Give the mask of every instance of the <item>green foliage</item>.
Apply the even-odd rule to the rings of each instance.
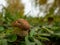
[[[16,41],[17,37],[18,36],[11,34],[13,35],[8,35],[7,39],[9,42],[13,42]]]
[[[3,17],[2,13],[0,14],[0,45],[14,45],[14,43],[16,43],[18,41],[18,44],[15,45],[45,45],[44,41],[51,41],[51,39],[56,41],[56,38],[58,40],[60,39],[60,16],[57,15],[53,15],[55,9],[53,7],[50,8],[50,10],[49,10],[49,14],[46,15],[45,17],[27,17],[27,16],[23,16],[23,11],[20,13],[20,12],[17,12],[17,10],[18,8],[16,8],[12,5],[12,7],[11,8],[9,8],[11,5],[9,5],[9,7],[3,9],[7,12],[5,13],[5,17]],[[20,18],[26,19],[28,21],[31,27],[30,27],[30,31],[29,34],[26,37],[23,37],[24,38],[23,40],[22,39],[18,37],[18,35],[12,33],[16,29],[16,27],[13,27],[11,23],[14,21]],[[52,22],[49,23],[49,21],[48,21],[48,17],[51,17],[52,14],[52,18],[54,18],[54,20]],[[47,0],[46,1],[42,1],[42,3],[41,4],[45,4],[46,3]],[[12,7],[14,7],[14,9],[16,9],[16,10],[12,10],[12,12],[11,12],[11,9]],[[46,2],[44,3],[44,2]],[[17,7],[17,5],[16,6]],[[22,7],[21,7],[22,8]],[[23,10],[23,9],[22,10]],[[13,12],[14,12],[14,13]],[[18,29],[17,29],[18,30]],[[18,39],[18,40],[17,40]]]
[[[44,41],[52,41],[50,39],[51,37],[53,41],[54,36],[56,39],[60,39],[60,29],[59,31],[60,27],[60,21],[56,22],[58,21],[56,21],[57,19],[57,15],[55,18],[56,20],[52,21],[54,22],[50,24],[49,25],[47,21],[48,19],[49,18],[43,17],[45,18],[38,18],[34,17],[36,18],[30,17],[30,18],[25,16],[21,17],[25,19],[30,23],[31,28],[30,29],[30,33],[23,39],[25,40],[19,41],[18,45],[20,44],[21,45],[44,45]],[[13,45],[16,40],[18,39],[17,35],[16,35],[12,33],[15,28],[16,27],[11,26],[11,22],[13,22],[13,20],[14,19],[15,21],[16,20],[13,15],[12,18],[14,18],[12,20],[10,17],[12,16],[6,16],[9,18],[7,20],[5,17],[2,17],[0,20],[1,20],[3,21],[1,22],[6,22],[4,23],[2,23],[0,26],[0,44],[3,45],[7,45],[11,43],[13,43],[10,45]],[[54,17],[55,16],[52,17],[53,19]],[[46,20],[44,19],[46,18]],[[17,28],[17,30],[18,30],[18,29]],[[48,37],[49,37],[49,38],[48,39]],[[3,40],[4,40],[4,41],[3,42]],[[9,42],[9,43],[8,44],[8,42]],[[3,20],[4,19],[4,21]],[[10,21],[10,20],[11,20],[11,21]]]
[[[4,27],[0,26],[0,32],[3,31],[4,31]]]
[[[0,39],[0,45],[8,45],[8,44],[6,39]]]

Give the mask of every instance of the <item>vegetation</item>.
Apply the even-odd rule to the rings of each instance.
[[[10,4],[10,0],[7,0],[8,3],[9,1],[8,5],[9,3],[8,7],[4,7],[3,10],[5,10],[5,14],[3,16],[3,12],[1,13],[0,14],[0,45],[60,45],[60,14],[58,15],[59,14],[54,14],[54,10],[56,10],[52,7],[50,8],[49,13],[47,13],[45,17],[32,17],[30,16],[28,17],[24,15],[24,7],[22,3],[20,4],[21,3],[17,3],[17,2],[20,2],[17,0],[16,1],[16,4],[14,1],[15,1],[15,0],[13,0],[13,2],[15,3],[11,3]],[[39,1],[38,5],[39,3],[40,5],[40,1],[41,2],[41,4],[41,5],[46,3],[46,1],[43,1],[42,3],[40,0]],[[53,3],[54,5],[54,6],[58,7],[55,5],[57,3]],[[23,19],[23,21],[19,20],[22,19]],[[26,26],[27,25],[28,25],[30,26]],[[28,27],[28,29],[26,28]],[[25,23],[26,22],[28,23]]]

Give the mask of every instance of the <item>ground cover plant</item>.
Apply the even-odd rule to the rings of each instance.
[[[25,16],[30,14],[28,14],[24,15],[24,5],[20,2],[18,1],[20,0],[16,0],[16,4],[14,0],[13,3],[9,2],[13,0],[7,0],[7,1],[9,5],[7,7],[3,7],[2,13],[1,11],[0,14],[0,45],[60,45],[60,13],[59,12],[56,14],[54,14],[54,10],[58,7],[60,6],[59,3],[56,3],[60,1],[58,0],[59,1],[55,0],[56,1],[52,4],[52,8],[51,6],[47,12],[49,11],[49,13],[48,13],[43,17],[36,16],[38,17],[27,16]],[[42,1],[38,0],[40,2],[36,3],[36,2],[35,0],[36,6],[35,4],[36,8],[38,3],[40,5],[44,5],[45,4],[47,0],[43,1],[45,0]]]

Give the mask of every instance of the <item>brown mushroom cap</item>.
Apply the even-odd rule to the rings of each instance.
[[[25,30],[29,30],[30,28],[30,26],[28,22],[24,19],[19,19],[15,21],[15,23],[14,21],[12,25],[15,26],[19,27],[20,28]]]

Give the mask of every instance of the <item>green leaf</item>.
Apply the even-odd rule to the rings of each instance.
[[[55,33],[53,34],[57,37],[60,37],[60,33]]]
[[[31,30],[30,33],[30,37],[34,37],[32,36],[35,35],[36,31],[35,33],[35,30]]]
[[[9,42],[13,42],[16,41],[17,37],[18,36],[12,34],[8,36],[7,39]]]
[[[8,45],[8,44],[6,39],[0,39],[0,45]]]
[[[31,45],[28,39],[28,35],[27,37],[26,35],[25,40],[26,45]]]
[[[34,38],[35,44],[39,45],[43,45],[42,44],[39,40],[35,39]]]
[[[11,35],[13,31],[14,30],[6,30],[6,35]]]
[[[40,36],[37,38],[43,41],[47,41],[45,40],[49,41],[49,39],[45,37],[40,37]]]
[[[0,26],[0,32],[3,31],[4,31],[4,27]]]
[[[39,33],[36,35],[45,36],[50,36],[50,34],[46,33]]]
[[[0,34],[0,39],[4,38],[5,37],[6,37],[5,33],[3,32],[1,33]]]
[[[43,29],[49,33],[51,34],[55,34],[53,33],[55,32],[49,29],[44,26],[41,28]]]
[[[30,30],[30,36],[33,37],[36,33],[37,35],[37,31],[39,30],[39,27],[38,26],[34,27]]]
[[[35,43],[34,42],[30,42],[28,38],[28,36],[26,36],[25,39],[25,44],[28,45],[35,45]]]

